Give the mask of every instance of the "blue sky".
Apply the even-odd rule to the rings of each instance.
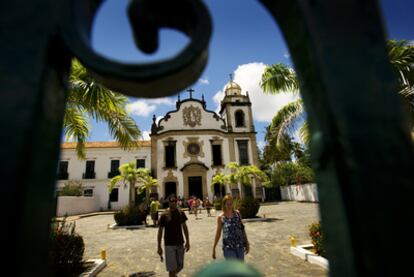
[[[275,96],[264,96],[260,90],[258,83],[262,72],[266,64],[279,63],[291,64],[289,53],[284,41],[276,24],[271,17],[258,1],[252,0],[207,0],[203,2],[208,6],[213,22],[213,34],[210,42],[208,63],[198,82],[192,85],[194,90],[193,97],[200,98],[203,93],[207,103],[207,109],[216,111],[222,96],[222,91],[229,79],[229,74],[233,72],[235,81],[241,85],[243,92],[248,91],[252,101],[253,115],[259,144],[263,145],[265,128],[279,108],[290,101],[294,100],[296,96],[289,94],[282,94]],[[128,0],[107,0],[102,6],[95,21],[93,36],[93,47],[99,53],[112,59],[124,62],[142,63],[171,58],[184,48],[188,40],[183,34],[170,30],[163,30],[160,34],[160,49],[154,54],[149,56],[141,53],[137,50],[132,40],[131,31],[125,12]],[[388,36],[392,39],[406,39],[414,41],[414,17],[412,13],[414,9],[414,0],[382,0],[380,3]],[[158,99],[144,99],[130,98],[128,109],[147,140],[154,113],[159,118],[169,111],[175,109],[176,96],[166,98]],[[92,122],[92,128],[90,141],[107,141],[112,140],[105,124]],[[188,97],[188,92],[180,92],[182,99]]]

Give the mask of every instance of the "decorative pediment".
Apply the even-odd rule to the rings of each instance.
[[[200,162],[188,162],[180,169],[181,171],[188,170],[196,171],[201,169],[204,170],[209,170],[209,169],[204,163]]]
[[[223,118],[212,111],[206,110],[205,106],[205,102],[195,99],[188,99],[179,102],[176,110],[168,112],[164,117],[160,119],[158,123],[153,129],[152,134],[159,134],[164,132],[182,130],[216,130],[222,132],[227,131],[226,124]]]
[[[183,114],[182,112],[184,125],[187,125],[191,127],[195,127],[197,125],[201,126],[201,109],[192,105],[191,106],[183,108]]]
[[[169,170],[167,174],[168,175],[164,177],[163,181],[164,183],[169,182],[178,182],[178,178],[175,176],[174,175],[172,171],[173,170]]]

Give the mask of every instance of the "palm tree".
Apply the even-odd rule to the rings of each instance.
[[[221,187],[225,187],[230,184],[229,176],[224,174],[225,173],[219,172],[213,176],[211,183],[211,187],[210,188],[212,192],[214,192],[214,188],[215,184],[217,184]]]
[[[135,203],[136,185],[138,185],[139,192],[141,192],[145,189],[147,192],[147,202],[148,200],[149,189],[154,185],[158,185],[158,181],[152,177],[149,170],[145,168],[136,168],[136,163],[137,162],[133,161],[129,163],[123,164],[119,168],[119,174],[111,179],[108,188],[110,194],[114,187],[120,182],[124,183],[124,188],[129,187],[129,205],[134,207]]]
[[[127,102],[127,97],[107,89],[94,81],[89,75],[84,67],[77,60],[73,60],[71,74],[69,80],[69,91],[64,119],[63,129],[66,140],[73,140],[77,142],[77,147],[76,147],[78,158],[85,159],[85,144],[90,132],[90,127],[88,124],[89,117],[99,122],[107,122],[111,134],[118,142],[123,149],[129,149],[138,147],[138,141],[141,136],[141,132],[133,119],[129,117],[125,109],[125,105]]]
[[[387,43],[387,49],[391,64],[398,78],[400,86],[399,93],[408,105],[411,119],[414,123],[414,46],[409,44],[407,40],[396,41],[390,39]],[[289,133],[296,123],[299,118],[304,117],[304,109],[302,100],[300,99],[288,104],[278,111],[267,128],[265,139],[270,147],[265,147],[264,152],[264,156],[272,156],[272,152],[282,144],[283,134]],[[295,71],[282,63],[270,65],[266,67],[262,77],[260,85],[264,93],[276,94],[283,92],[288,92],[299,93],[299,86],[297,77]],[[299,130],[301,139],[307,144],[309,141],[309,132],[306,120]],[[274,162],[278,160],[268,160],[268,162]]]
[[[212,191],[214,188],[214,184],[217,183],[221,185],[230,185],[230,189],[237,189],[237,185],[240,184],[246,187],[251,187],[253,178],[259,181],[265,186],[269,185],[269,179],[267,175],[261,170],[257,167],[253,165],[240,166],[237,162],[231,162],[226,165],[226,168],[230,169],[231,173],[226,175],[220,172],[213,177],[212,182]]]

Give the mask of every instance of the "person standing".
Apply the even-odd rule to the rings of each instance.
[[[233,208],[233,199],[230,195],[226,195],[223,199],[222,204],[222,213],[218,216],[217,221],[217,225],[213,248],[212,258],[216,260],[216,247],[221,235],[221,232],[223,232],[223,241],[222,239],[223,254],[226,259],[236,259],[244,261],[244,255],[249,253],[249,244],[240,213]]]
[[[158,225],[158,212],[160,205],[159,201],[157,199],[153,198],[150,205],[150,212],[151,218],[153,222],[153,225],[154,227]]]
[[[199,199],[196,197],[194,197],[192,203],[192,208],[193,212],[195,215],[195,219],[198,219],[198,211],[200,203]]]
[[[164,229],[165,229],[164,236],[164,244],[166,268],[170,277],[175,277],[183,269],[184,261],[184,251],[188,252],[190,248],[189,236],[189,232],[186,224],[187,218],[184,212],[177,208],[177,197],[174,195],[169,195],[169,208],[161,215],[159,223],[158,235],[157,238],[158,248],[157,252],[162,257],[163,251],[161,244]],[[185,246],[182,245],[184,244],[183,231],[185,238]]]
[[[208,197],[206,197],[204,202],[206,210],[207,210],[207,216],[209,217],[211,216],[211,212],[210,211],[212,207],[212,206],[211,202],[210,202]]]

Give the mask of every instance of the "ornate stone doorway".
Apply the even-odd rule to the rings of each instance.
[[[166,181],[164,190],[165,192],[165,199],[167,199],[169,195],[173,194],[177,195],[177,187],[176,182],[167,182]]]
[[[207,188],[209,186],[207,182],[206,172],[208,169],[203,163],[197,162],[193,162],[195,163],[190,163],[185,165],[181,170],[183,171],[184,191],[184,196],[187,200],[190,196],[195,195],[203,200],[207,193]]]
[[[192,176],[188,178],[189,196],[195,196],[198,198],[203,199],[203,189],[202,177],[200,176]]]

